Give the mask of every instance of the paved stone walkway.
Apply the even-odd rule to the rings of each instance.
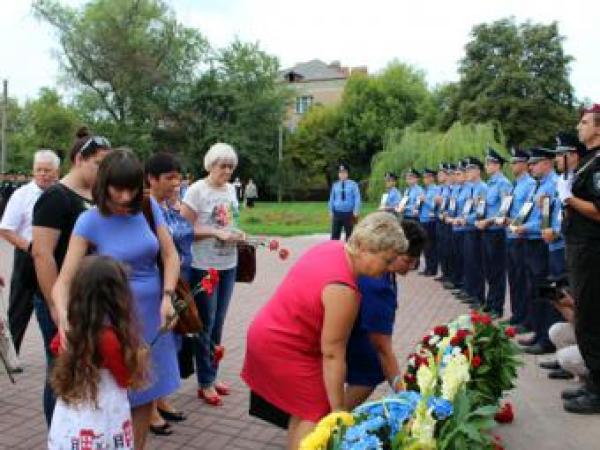
[[[252,285],[237,285],[225,328],[224,341],[227,351],[221,370],[222,379],[230,383],[234,393],[225,399],[224,406],[219,408],[210,407],[196,399],[196,386],[192,377],[184,381],[180,390],[173,398],[173,403],[188,414],[188,421],[174,425],[174,434],[169,437],[151,437],[148,449],[226,449],[273,450],[285,448],[285,433],[247,416],[248,391],[239,378],[244,351],[246,329],[254,314],[269,297],[288,268],[302,251],[323,237],[282,238],[282,244],[291,250],[292,255],[288,261],[279,261],[274,254],[262,249],[258,252],[258,278]],[[538,357],[525,356],[526,365],[521,371],[517,389],[510,395],[517,411],[514,424],[498,426],[497,433],[503,437],[507,449],[517,450],[528,449],[560,450],[573,449],[600,449],[600,417],[576,416],[563,412],[559,394],[561,389],[574,383],[548,380],[543,370],[537,368]],[[17,377],[17,385],[11,385],[5,375],[0,374],[0,449],[43,449],[46,441],[46,428],[43,420],[41,397],[44,374],[44,360],[41,341],[36,322],[32,320],[26,336],[21,357],[25,372]],[[401,298],[393,342],[402,361],[423,333],[436,324],[450,320],[458,314],[466,312],[466,308],[451,297],[438,283],[413,273],[401,281]],[[11,253],[6,244],[0,243],[0,273],[8,280],[11,264]]]

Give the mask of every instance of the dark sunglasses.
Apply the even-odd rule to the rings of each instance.
[[[78,153],[80,153],[84,157],[88,156],[96,150],[100,148],[107,149],[111,149],[111,145],[109,141],[105,137],[99,136],[93,136],[84,144],[83,144]]]

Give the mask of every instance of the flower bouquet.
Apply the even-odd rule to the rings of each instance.
[[[470,315],[461,316],[449,324],[438,326],[422,338],[415,351],[409,355],[406,370],[403,376],[404,389],[378,400],[361,405],[351,413],[333,413],[322,420],[311,434],[302,441],[301,450],[398,450],[402,449],[421,450],[444,450],[457,449],[482,450],[502,448],[500,440],[490,432],[495,425],[494,417],[499,414],[498,403],[503,393],[513,387],[517,368],[521,363],[518,355],[519,349],[511,340],[515,330],[495,325],[488,315],[475,312]]]

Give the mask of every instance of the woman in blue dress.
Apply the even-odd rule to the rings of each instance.
[[[142,167],[135,155],[129,150],[115,150],[103,160],[99,168],[98,179],[93,191],[93,196],[97,206],[80,215],[75,225],[63,266],[52,292],[52,297],[59,314],[59,330],[64,333],[69,285],[83,257],[90,251],[110,256],[129,267],[129,280],[135,302],[134,309],[138,325],[145,341],[151,343],[174,314],[172,299],[179,274],[179,257],[158,204],[152,199],[152,207],[156,229],[154,234],[141,211],[144,175]],[[136,449],[144,449],[153,401],[177,390],[180,384],[175,342],[172,332],[163,332],[150,349],[150,373],[146,389],[129,392],[129,399],[131,407]],[[162,281],[157,264],[159,250],[164,269]]]
[[[405,254],[399,255],[391,267],[391,271],[377,278],[363,276],[358,278],[358,285],[362,297],[358,316],[347,345],[347,367],[345,401],[346,409],[350,411],[367,399],[379,384],[386,380],[395,391],[400,387],[400,367],[392,347],[392,337],[397,305],[397,295],[396,274],[404,275],[418,268],[421,254],[427,242],[427,235],[422,226],[415,221],[404,219],[401,223],[405,235],[409,243],[409,248]]]
[[[149,157],[145,163],[145,170],[146,182],[150,189],[150,194],[160,207],[167,227],[172,237],[180,259],[180,276],[189,283],[192,258],[191,248],[194,238],[193,228],[189,222],[181,216],[180,211],[179,189],[181,182],[181,167],[178,161],[171,153],[159,152]],[[186,418],[184,413],[175,409],[166,398],[161,398],[155,401],[150,422],[150,432],[159,435],[169,435],[173,432],[168,422],[183,422]],[[179,348],[182,342],[182,336],[176,335],[176,342]]]

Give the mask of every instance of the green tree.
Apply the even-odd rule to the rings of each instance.
[[[466,46],[466,54],[459,66],[460,80],[456,86],[448,87],[446,93],[447,107],[440,121],[441,126],[448,126],[457,119],[467,123],[496,121],[501,124],[509,145],[522,145],[526,146],[552,143],[557,131],[571,127],[575,121],[573,90],[568,78],[571,56],[565,54],[562,44],[564,39],[559,33],[556,21],[548,25],[527,22],[517,25],[512,17],[487,24],[481,24],[474,27],[471,34],[472,39]]]

